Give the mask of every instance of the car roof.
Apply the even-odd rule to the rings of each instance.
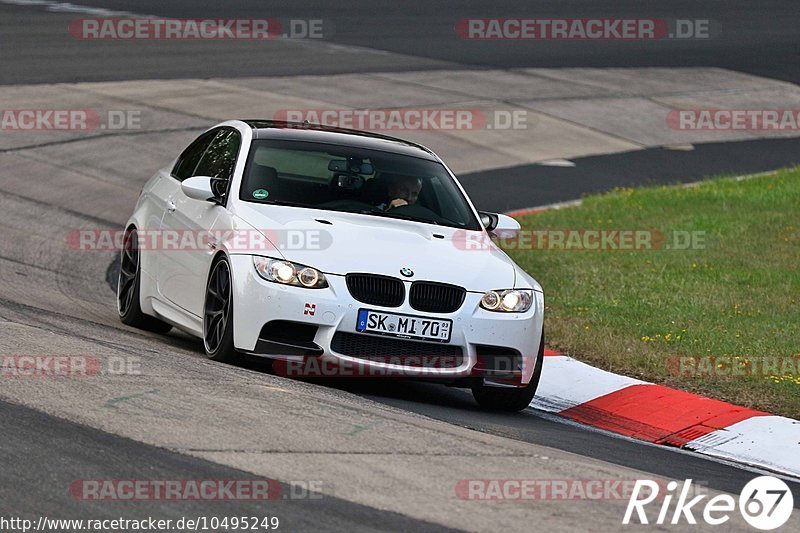
[[[416,157],[434,161],[439,161],[431,150],[421,145],[401,139],[389,136],[357,130],[305,123],[269,120],[248,119],[242,121],[254,129],[254,139],[267,139],[290,140],[330,144],[377,150]]]

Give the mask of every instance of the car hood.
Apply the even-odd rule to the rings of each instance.
[[[356,272],[380,274],[410,280],[428,280],[455,284],[477,292],[514,287],[516,273],[512,260],[479,231],[471,231],[376,216],[274,205],[243,204],[237,207],[236,215],[261,232],[280,252],[285,259],[318,269],[327,274],[344,274]],[[477,249],[463,245],[470,239],[478,239],[485,244]],[[406,267],[414,272],[412,277],[404,278],[399,271]]]

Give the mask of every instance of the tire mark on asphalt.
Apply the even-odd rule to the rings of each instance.
[[[138,105],[153,111],[181,115],[186,117],[209,122],[209,127],[216,123],[220,122],[219,118],[190,112],[184,109],[177,109],[152,103],[135,98],[126,97],[118,95],[113,95],[96,91],[83,87],[76,87],[76,90],[90,95],[108,98],[122,103]],[[235,85],[232,87],[227,84],[223,84],[230,89],[247,89]],[[207,84],[214,83],[210,80],[202,80]],[[157,132],[162,130],[149,130],[153,132]],[[174,131],[182,131],[177,129]]]
[[[42,266],[37,264],[27,263],[27,262],[10,257],[2,255],[0,255],[0,260],[5,261],[18,265],[32,268],[46,272],[52,274],[57,274],[59,273],[58,269],[53,269]],[[89,278],[82,278],[82,281],[88,282],[92,280]],[[19,272],[16,273],[20,274]]]
[[[363,425],[358,424],[354,424],[352,430],[342,434],[348,436],[354,436],[362,432],[373,429],[375,426],[375,424]]]
[[[4,307],[12,310],[31,320],[31,322],[23,322],[4,316],[7,321],[17,323],[46,331],[57,333],[131,354],[138,354],[142,352],[131,348],[129,344],[120,344],[81,334],[74,329],[58,326],[50,322],[39,320],[42,316],[61,319],[67,322],[73,322],[81,326],[89,326],[94,329],[126,334],[145,339],[153,338],[134,330],[129,330],[122,326],[117,327],[62,313],[57,312],[11,300],[0,298],[0,307]],[[165,337],[171,340],[182,340],[176,337]],[[144,349],[151,353],[160,353],[155,350]],[[47,327],[42,326],[43,322]]]
[[[157,394],[161,391],[158,389],[154,389],[149,391],[112,398],[106,401],[103,407],[113,409],[118,409],[117,404],[131,400],[141,398],[153,394]]]
[[[119,223],[91,215],[52,203],[22,195],[5,189],[0,189],[3,196],[31,203],[40,207],[45,207],[92,222],[105,225],[115,229],[120,229],[124,226]]]
[[[59,171],[65,171],[98,183],[106,186],[115,187],[134,193],[138,192],[140,188],[140,184],[127,182],[121,183],[106,179],[106,175],[95,175],[88,172],[83,168],[76,168],[76,164],[59,164],[54,162],[52,157],[48,155],[41,157],[34,156],[37,152],[31,153],[16,153],[11,155],[16,157],[47,166]]]
[[[6,261],[16,265],[22,266],[34,269],[58,276],[63,274],[62,269],[56,268],[50,268],[16,259],[4,255],[0,255],[0,261]],[[91,283],[95,281],[93,278],[83,277],[78,277],[73,274],[71,276],[71,280]],[[116,277],[113,282],[109,282],[113,290],[116,291]],[[27,274],[20,272],[14,272],[19,275],[27,276]]]
[[[388,455],[395,456],[426,457],[494,457],[525,458],[546,459],[547,457],[540,454],[530,453],[495,453],[491,454],[479,453],[452,453],[444,452],[391,450],[393,451],[360,451],[314,450],[259,449],[243,449],[231,448],[215,449],[170,447],[169,450],[181,453],[230,453],[284,455],[314,455],[318,456],[333,455],[342,456],[346,455],[365,456],[384,456]]]
[[[155,130],[132,131],[115,133],[105,133],[75,138],[51,141],[11,148],[0,148],[0,154],[5,153],[13,153],[21,151],[53,146],[58,146],[80,142],[96,140],[97,139],[119,136],[124,137],[146,135],[161,133],[169,133],[198,131],[198,127],[185,127],[181,128],[171,128]]]

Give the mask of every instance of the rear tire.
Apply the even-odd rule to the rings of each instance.
[[[473,397],[482,408],[491,410],[511,412],[516,412],[524,409],[529,406],[535,395],[540,379],[542,369],[544,350],[544,332],[543,330],[537,356],[535,369],[529,384],[520,388],[506,388],[481,385],[472,387]]]
[[[220,256],[212,265],[207,285],[204,309],[203,324],[203,334],[205,351],[208,358],[214,361],[229,363],[236,361],[240,355],[234,347],[233,334],[233,295],[230,265],[226,257]]]
[[[142,311],[140,299],[141,257],[138,247],[137,232],[135,228],[127,230],[124,237],[120,260],[120,268],[117,291],[117,304],[119,316],[122,323],[133,327],[157,333],[166,333],[171,330],[172,326],[154,317],[147,315]]]

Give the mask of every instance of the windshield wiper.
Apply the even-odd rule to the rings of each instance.
[[[362,210],[358,212],[361,214],[367,214],[385,217],[388,218],[393,218],[405,220],[410,221],[434,224],[435,225],[440,225],[437,221],[426,219],[419,218],[406,215],[379,210]]]
[[[355,211],[345,208],[340,208],[322,207],[295,202],[270,200],[264,200],[254,203],[264,205],[274,205],[315,209],[320,209],[332,211],[372,215],[384,217],[431,224],[436,225],[441,225],[438,221],[410,216],[401,214],[384,211],[377,208],[373,210],[364,209]],[[449,226],[453,228],[458,226]]]
[[[295,202],[282,201],[270,200],[262,200],[264,201],[252,202],[253,203],[271,205],[287,206],[291,207],[312,208],[312,209],[317,207],[311,205]]]

